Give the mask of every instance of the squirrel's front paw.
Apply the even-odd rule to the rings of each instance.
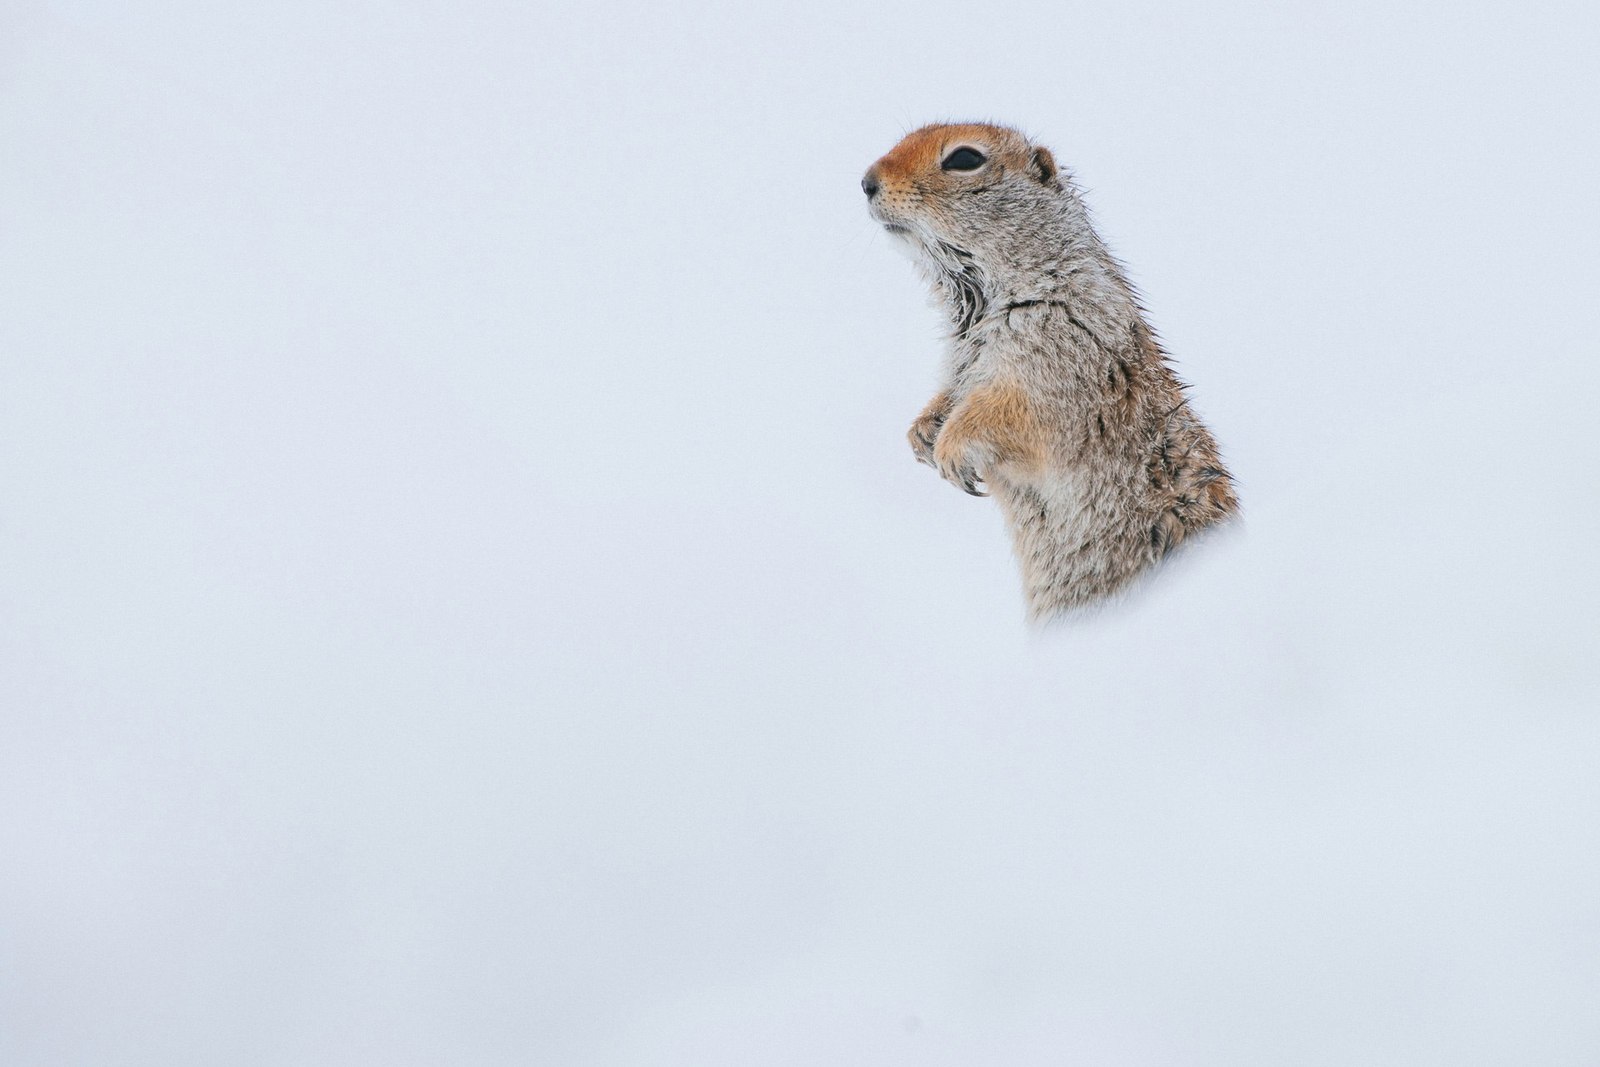
[[[980,497],[989,495],[976,487],[983,482],[982,468],[987,465],[981,449],[962,443],[952,434],[943,434],[936,440],[933,450],[933,462],[943,477],[969,494]]]
[[[914,421],[907,434],[908,441],[918,462],[937,467],[934,455],[934,447],[944,420],[941,416],[925,413]]]

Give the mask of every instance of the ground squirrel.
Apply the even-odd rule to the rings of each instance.
[[[872,216],[905,244],[926,275],[953,323],[943,387],[913,424],[908,436],[916,456],[971,495],[994,495],[1011,528],[1032,619],[1042,622],[1115,593],[1186,540],[1237,512],[1236,492],[1211,434],[1191,409],[1124,272],[1091,226],[1081,195],[1047,151],[1013,129],[984,124],[929,125],[910,134],[868,170],[862,182]]]

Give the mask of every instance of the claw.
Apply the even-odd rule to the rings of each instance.
[[[981,497],[989,495],[976,487],[985,481],[977,472],[969,468],[941,468],[940,472],[943,477],[954,485],[970,495]]]
[[[936,467],[937,464],[933,457],[934,441],[933,437],[923,432],[919,425],[913,425],[907,436],[917,462]]]

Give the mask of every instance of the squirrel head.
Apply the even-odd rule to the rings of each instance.
[[[1034,250],[1059,238],[1051,223],[1062,216],[1069,198],[1051,153],[1011,128],[985,124],[935,124],[916,129],[868,169],[862,182],[872,216],[895,236],[907,242],[915,258],[937,275],[976,269],[991,277],[1030,266]]]

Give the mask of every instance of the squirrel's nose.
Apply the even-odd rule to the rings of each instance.
[[[861,185],[864,192],[869,199],[875,196],[878,192],[880,188],[879,183],[875,177],[870,174],[862,179]]]

